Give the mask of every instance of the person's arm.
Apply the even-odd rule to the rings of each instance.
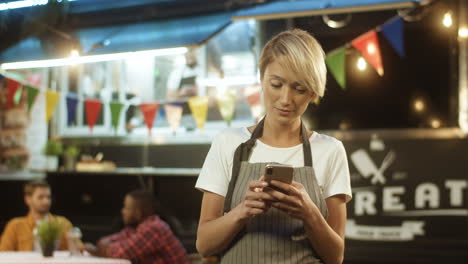
[[[281,210],[292,217],[303,221],[306,234],[313,248],[326,264],[339,264],[343,262],[344,254],[344,238],[346,219],[346,199],[345,195],[337,195],[327,198],[326,202],[328,210],[328,217],[326,221],[317,207],[310,198],[303,185],[295,181],[291,185],[277,181],[272,181],[271,185],[283,190],[281,192],[271,189],[265,190],[278,200],[272,203],[272,206]]]
[[[271,196],[265,192],[261,191],[268,184],[262,180],[250,181],[244,200],[244,201],[227,213],[223,215],[224,203],[225,197],[209,192],[204,192],[201,209],[200,219],[197,234],[196,248],[201,255],[205,257],[219,253],[227,247],[249,219],[257,215],[265,213],[269,207],[265,201],[271,200]]]
[[[1,234],[0,243],[0,251],[16,251],[17,249],[16,244],[17,246],[17,238],[15,224],[12,220],[6,226],[2,235]]]

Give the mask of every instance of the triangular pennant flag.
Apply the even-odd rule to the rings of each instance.
[[[23,91],[23,87],[21,85],[17,90],[14,96],[13,100],[15,105],[19,104],[20,103]]]
[[[398,16],[398,17],[394,18],[382,25],[381,31],[386,39],[389,41],[400,57],[404,57],[405,55],[404,44],[403,23],[403,19],[402,18]]]
[[[27,90],[27,100],[28,112],[31,111],[33,105],[39,92],[39,89],[35,88],[31,86],[26,86]]]
[[[15,97],[18,90],[21,84],[20,83],[16,81],[11,79],[7,79],[7,106],[8,108],[13,107],[13,106],[15,103]]]
[[[78,97],[77,94],[73,93],[68,93],[66,97],[67,111],[67,122],[68,126],[71,126],[75,121],[76,117],[76,113],[78,101]]]
[[[86,119],[91,132],[93,131],[93,128],[96,123],[97,119],[98,119],[102,104],[101,100],[95,99],[86,99],[85,101]]]
[[[166,114],[166,118],[173,133],[175,134],[180,125],[180,123],[183,111],[183,103],[168,103],[164,105],[164,107]]]
[[[124,104],[123,104],[119,102],[112,102],[110,103],[111,117],[111,122],[115,132],[117,132],[118,127],[120,118],[120,114]]]
[[[159,107],[159,104],[157,103],[144,103],[140,105],[141,112],[142,112],[144,117],[145,123],[146,124],[149,131],[150,136],[151,134],[151,133],[154,121],[155,121],[157,111]]]
[[[59,99],[59,93],[54,91],[48,90],[46,92],[46,122],[50,121],[55,110]]]
[[[255,85],[251,85],[245,88],[244,94],[250,107],[251,112],[253,117],[257,121],[260,119],[264,112],[264,110],[261,103],[261,98],[262,90],[261,85],[257,84]]]
[[[229,127],[230,125],[234,115],[235,110],[235,106],[236,96],[233,90],[229,91],[228,91],[223,94],[219,95],[217,98],[217,102],[219,110],[223,118],[227,123]]]
[[[345,71],[346,47],[344,46],[327,54],[325,61],[331,73],[334,77],[342,89],[346,89],[346,75]]]
[[[363,56],[376,70],[379,75],[383,76],[384,73],[378,40],[377,34],[375,30],[372,30],[360,36],[352,41],[352,46],[359,51],[360,51]]]
[[[189,97],[188,103],[191,111],[196,123],[198,128],[201,130],[203,130],[207,118],[208,102],[208,97],[206,96],[201,97],[195,96],[190,98]]]

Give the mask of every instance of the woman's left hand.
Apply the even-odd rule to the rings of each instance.
[[[277,200],[271,203],[271,206],[276,208],[297,219],[304,220],[308,218],[315,213],[313,211],[319,211],[317,207],[311,199],[304,187],[301,183],[293,181],[291,184],[289,184],[278,181],[273,180],[269,185],[276,187],[277,190],[267,187],[263,190],[268,193]]]

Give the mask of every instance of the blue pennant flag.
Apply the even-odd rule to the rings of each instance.
[[[76,117],[76,111],[77,107],[78,99],[77,95],[74,93],[68,93],[66,97],[67,109],[67,118],[68,116],[67,122],[70,127],[75,121]]]
[[[396,17],[385,23],[382,27],[381,31],[386,39],[389,41],[400,57],[404,57],[405,55],[404,43],[403,26],[403,19],[400,17]]]

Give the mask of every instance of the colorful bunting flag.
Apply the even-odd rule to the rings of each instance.
[[[344,46],[327,54],[325,61],[331,73],[334,77],[342,89],[346,89],[346,77],[345,68],[346,50],[346,46]]]
[[[376,70],[379,75],[383,76],[384,73],[378,40],[377,34],[375,30],[372,30],[360,36],[352,41],[352,46],[359,51],[360,51],[363,56]]]
[[[154,121],[155,121],[157,111],[159,107],[159,104],[157,103],[144,103],[140,105],[141,112],[142,112],[144,117],[145,123],[146,124],[149,131],[150,136],[151,134],[151,133]]]
[[[250,108],[252,115],[256,121],[259,121],[261,116],[263,115],[264,110],[261,103],[261,86],[259,85],[253,85],[246,87],[244,94],[250,107]]]
[[[180,125],[180,123],[183,111],[183,103],[168,103],[164,105],[164,108],[166,113],[166,117],[170,127],[174,134],[175,134]]]
[[[20,103],[22,96],[23,91],[23,87],[21,85],[17,90],[15,94],[13,99],[14,103],[14,105],[18,105]]]
[[[48,90],[46,92],[46,122],[49,122],[56,108],[59,98],[59,93],[54,91]]]
[[[111,117],[111,121],[112,125],[114,128],[115,133],[117,133],[118,125],[119,125],[120,115],[122,108],[125,105],[119,102],[112,102],[110,103]]]
[[[27,100],[28,112],[30,112],[34,103],[39,92],[39,89],[35,88],[31,86],[26,86],[27,90]]]
[[[188,103],[191,111],[196,123],[198,128],[201,130],[203,130],[207,118],[208,102],[208,97],[206,96],[201,97],[199,96],[196,96],[189,98]]]
[[[227,123],[229,127],[230,125],[234,115],[235,109],[235,104],[236,96],[233,90],[229,90],[224,93],[219,95],[217,98],[217,102],[219,110],[223,118]]]
[[[86,99],[85,102],[86,117],[88,125],[91,131],[92,132],[97,120],[98,119],[102,104],[101,100],[95,99]]]
[[[68,126],[72,126],[75,121],[76,117],[76,113],[78,101],[78,97],[77,94],[73,93],[68,93],[66,97],[67,111],[67,122]]]
[[[401,17],[397,16],[389,21],[382,25],[381,31],[386,39],[390,42],[392,46],[396,51],[400,57],[404,57],[405,55],[404,45],[403,24],[403,20]]]
[[[20,83],[16,81],[11,79],[7,79],[7,106],[8,108],[12,107],[16,104],[15,101],[15,97],[21,84]]]

